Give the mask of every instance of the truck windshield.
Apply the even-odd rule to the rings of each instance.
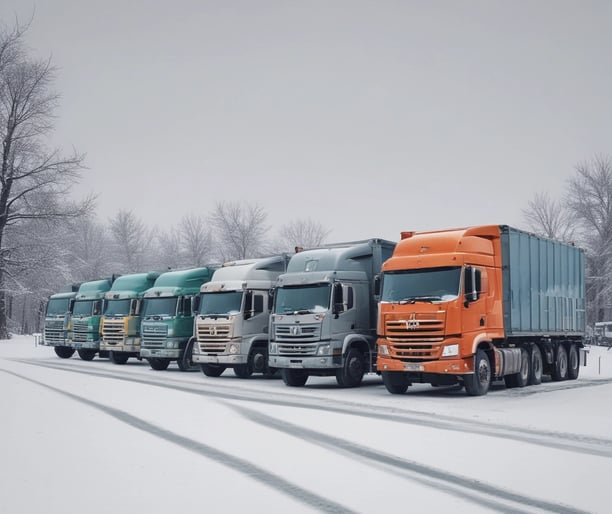
[[[383,276],[383,285],[381,297],[381,302],[397,303],[434,302],[449,301],[458,298],[460,285],[461,267],[442,267],[440,268],[432,268],[411,270],[391,271],[385,272]]]
[[[144,300],[143,317],[160,316],[175,316],[178,298],[176,297],[158,297],[156,298],[147,298]]]
[[[104,316],[128,316],[130,312],[130,299],[122,299],[118,300],[107,300],[106,305],[104,312]]]
[[[65,313],[69,311],[70,302],[70,298],[58,298],[54,299],[50,299],[47,305],[47,315],[50,316],[64,315]]]
[[[241,310],[243,291],[229,291],[227,292],[210,292],[201,294],[200,307],[198,313],[205,316],[220,315],[231,315],[238,314]]]
[[[289,313],[302,314],[321,312],[325,312],[329,309],[331,294],[331,284],[327,283],[320,284],[278,287],[275,293],[275,307],[274,312],[277,314],[285,314]]]
[[[82,300],[80,301],[75,301],[73,309],[73,316],[92,316],[94,300]]]

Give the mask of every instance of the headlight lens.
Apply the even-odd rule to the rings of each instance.
[[[328,344],[323,344],[325,345],[320,345],[317,352],[317,355],[321,356],[324,355],[329,355],[330,353],[330,345]]]
[[[389,355],[389,353],[388,348],[386,344],[382,344],[378,346],[379,352],[382,355]]]
[[[459,345],[457,344],[450,344],[452,345],[448,345],[443,348],[442,357],[444,357],[457,356],[459,352]]]
[[[229,345],[228,352],[231,354],[238,354],[239,352],[239,344],[233,343]]]
[[[278,347],[277,343],[271,343],[270,346],[269,353],[272,354],[277,354],[278,352]]]

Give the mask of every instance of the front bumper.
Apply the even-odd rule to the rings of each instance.
[[[379,352],[377,362],[377,371],[394,371],[418,373],[447,374],[451,375],[474,374],[474,357],[462,358],[420,362],[405,362],[385,356],[382,356]]]
[[[192,357],[193,363],[208,364],[219,364],[228,366],[246,364],[248,360],[248,356],[246,355],[235,354],[231,355],[207,355],[193,353]]]
[[[141,357],[146,358],[155,358],[178,359],[182,350],[179,349],[152,348],[141,348],[140,353]]]
[[[89,341],[87,342],[71,342],[68,346],[75,349],[90,349],[99,350],[100,348],[100,342],[98,341]]]
[[[320,356],[298,357],[288,357],[273,355],[269,355],[269,366],[276,368],[316,369],[341,368],[341,355],[336,358],[332,356]]]

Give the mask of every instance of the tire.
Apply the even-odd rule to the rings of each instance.
[[[552,371],[551,376],[553,381],[562,381],[568,379],[568,356],[566,348],[561,344],[559,344],[556,351],[555,360]]]
[[[521,348],[521,356],[520,371],[515,374],[505,376],[504,379],[507,388],[524,387],[529,384],[529,382],[531,375],[531,358],[529,353],[526,348]]]
[[[338,369],[336,372],[337,383],[342,387],[348,388],[351,387],[357,387],[361,384],[365,371],[365,359],[363,353],[359,350],[355,348],[350,348],[348,351],[344,361],[343,367]]]
[[[248,378],[252,375],[253,371],[253,369],[250,363],[239,365],[238,365],[233,368],[234,373],[236,377],[243,378]]]
[[[67,359],[71,357],[74,353],[76,351],[72,348],[65,346],[55,346],[54,350],[57,356],[63,359]]]
[[[190,339],[187,343],[183,352],[181,352],[177,360],[177,364],[180,370],[184,372],[191,371],[197,369],[194,363],[193,364],[192,356],[194,340]]]
[[[126,364],[129,358],[129,355],[127,355],[121,352],[110,351],[109,357],[111,362],[114,364],[118,365],[122,365]]]
[[[486,395],[490,387],[492,376],[491,365],[488,356],[482,349],[478,349],[474,358],[474,373],[464,377],[464,383],[468,396],[481,396]]]
[[[208,377],[218,377],[225,371],[226,367],[221,365],[211,364],[200,364],[200,368],[204,375]]]
[[[530,355],[531,365],[531,373],[529,381],[529,385],[537,385],[541,384],[542,380],[543,370],[543,359],[541,351],[537,344],[532,344],[529,351]]]
[[[573,380],[577,379],[579,375],[580,364],[579,357],[579,352],[577,346],[574,344],[572,344],[569,349],[568,356],[568,379]]]
[[[150,366],[153,370],[161,371],[167,369],[170,363],[170,359],[158,358],[149,358],[147,360]]]
[[[96,350],[90,349],[78,349],[77,352],[80,358],[85,361],[89,361],[93,360],[96,354]]]
[[[251,367],[253,373],[260,373],[265,375],[268,370],[268,350],[264,347],[255,347],[252,351],[249,360]]]
[[[300,387],[304,386],[308,378],[308,374],[307,371],[298,369],[290,369],[286,368],[281,370],[281,374],[283,382],[288,386],[295,387]]]
[[[383,382],[385,386],[389,393],[394,394],[402,394],[406,393],[407,389],[411,384],[408,374],[403,372],[387,371],[382,371],[382,376]]]

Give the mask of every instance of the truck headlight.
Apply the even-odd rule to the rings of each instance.
[[[457,356],[459,352],[459,345],[457,344],[450,344],[452,345],[448,345],[443,348],[442,357],[444,357]]]
[[[166,346],[167,348],[172,349],[176,348],[177,346],[177,342],[173,341],[167,341]]]
[[[239,352],[239,344],[233,343],[231,344],[230,344],[228,348],[228,352],[231,354],[238,354]]]
[[[328,344],[323,344],[325,345],[320,345],[317,351],[317,355],[319,356],[328,355],[330,354],[330,345]]]
[[[379,352],[380,354],[385,355],[389,355],[389,353],[388,348],[386,344],[382,344],[378,346]]]
[[[269,353],[272,354],[277,354],[278,352],[278,347],[277,343],[271,343],[270,346]]]

